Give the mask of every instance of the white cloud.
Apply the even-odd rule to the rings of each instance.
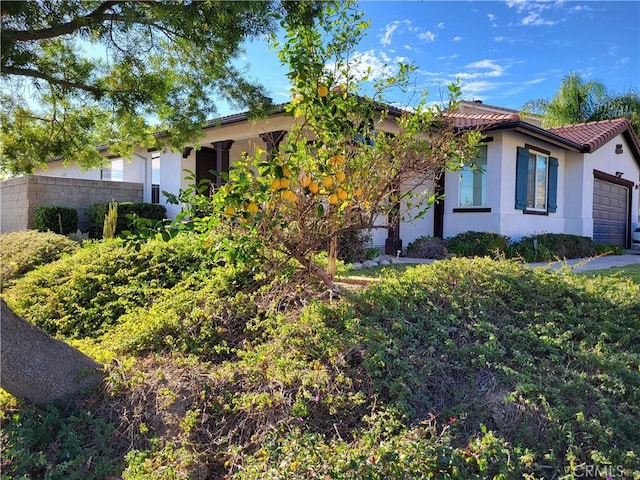
[[[463,40],[464,37],[460,36],[455,36],[454,38],[453,36],[453,41],[458,42],[462,40]]]
[[[408,20],[404,20],[400,21],[394,21],[384,26],[384,33],[381,37],[380,43],[383,45],[390,45],[392,40],[392,36],[401,25],[411,25],[411,22]]]
[[[450,56],[443,56],[437,57],[437,60],[450,60],[458,58],[459,56],[458,54],[454,54]]]
[[[486,17],[490,20],[488,21],[494,22],[497,17],[494,14],[490,13],[486,15],[488,16]]]
[[[493,90],[504,85],[504,82],[475,81],[473,82],[463,82],[461,87],[464,94],[467,95],[474,95],[478,93]]]
[[[419,33],[418,36],[419,39],[429,41],[427,42],[432,42],[435,40],[436,36],[433,32],[429,31],[424,31],[426,32]]]
[[[445,27],[444,23],[443,22],[439,22],[437,26],[440,29],[444,29]]]
[[[355,52],[352,56],[349,63],[350,76],[359,81],[366,77],[373,81],[382,78],[390,77],[398,72],[398,63],[409,63],[409,58],[400,56],[391,57],[383,51],[376,51],[374,48],[363,52]],[[330,71],[335,71],[335,64],[330,64],[325,67]],[[340,75],[336,71],[335,75]]]
[[[482,61],[473,62],[465,66],[465,68],[472,71],[459,74],[462,78],[493,77],[499,77],[505,74],[506,68],[496,63],[492,60],[480,60]]]
[[[568,10],[571,14],[572,13],[583,11],[592,11],[594,10],[590,7],[586,5],[578,5],[573,7]]]
[[[505,37],[503,36],[496,36],[498,37],[494,37],[494,41],[499,42],[501,42],[505,40]]]
[[[539,13],[535,12],[529,12],[529,14],[521,20],[521,25],[526,26],[554,25],[560,22],[553,21],[543,18]]]
[[[525,0],[507,0],[506,4],[510,8],[515,8],[518,14],[523,15],[519,24],[523,26],[531,26],[554,25],[561,22],[552,20],[547,17],[543,16],[543,12],[563,4],[563,0],[533,0],[529,1]]]

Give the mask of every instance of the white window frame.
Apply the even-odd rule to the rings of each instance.
[[[458,206],[464,208],[487,207],[487,146],[482,144],[479,156],[469,163],[465,164],[460,173],[459,177],[458,200]],[[462,188],[466,178],[471,180],[471,198],[470,202],[463,198],[463,194],[470,190]],[[476,189],[479,189],[480,202],[476,204]]]
[[[527,191],[527,204],[526,209],[533,211],[547,211],[547,205],[549,197],[549,156],[536,152],[530,152],[529,157]],[[544,177],[540,177],[540,170],[538,162],[544,159]]]

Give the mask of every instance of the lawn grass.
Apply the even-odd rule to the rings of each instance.
[[[583,273],[593,276],[617,276],[621,278],[627,278],[637,284],[640,284],[640,264],[636,264],[623,267],[613,267],[585,272]]]
[[[386,266],[381,266],[370,268],[355,270],[349,270],[345,272],[341,272],[339,276],[341,278],[347,278],[354,279],[363,278],[367,279],[376,278],[380,278],[385,275],[385,272],[395,272],[399,274],[405,272],[407,269],[415,267],[420,264],[414,263],[408,263],[404,264],[394,264]]]
[[[349,270],[340,274],[340,278],[351,279],[369,279],[382,278],[386,273],[393,272],[400,274],[411,268],[421,264],[405,263],[402,264],[395,264],[387,266],[380,266],[366,269],[354,270]],[[578,273],[595,276],[618,276],[622,278],[627,278],[631,280],[635,283],[640,284],[640,264],[621,267],[612,267],[596,270],[592,270]]]

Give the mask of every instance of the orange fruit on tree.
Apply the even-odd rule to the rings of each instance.
[[[290,184],[290,180],[287,178],[283,178],[281,179],[280,180],[280,188],[288,188]]]
[[[254,202],[250,202],[247,207],[247,211],[252,214],[254,214],[258,212],[259,211],[259,207]]]
[[[273,190],[277,190],[281,188],[281,180],[279,179],[274,179],[271,183],[271,189]]]
[[[295,193],[290,190],[286,190],[282,192],[282,198],[289,201],[294,202],[297,200],[297,197]]]
[[[338,203],[338,196],[336,193],[332,193],[328,198],[328,202],[332,205]]]
[[[336,179],[341,182],[345,180],[346,176],[346,175],[343,171],[339,171],[335,173],[335,175]]]
[[[333,177],[329,176],[328,176],[323,179],[323,184],[326,188],[330,188],[333,186],[334,182],[334,181]]]
[[[303,178],[301,183],[304,188],[309,187],[309,186],[312,182],[312,180],[310,176],[306,175]]]
[[[320,85],[318,88],[318,95],[321,97],[325,97],[327,96],[329,92],[327,87],[324,85]]]
[[[236,211],[234,207],[230,206],[227,206],[224,211],[224,214],[226,218],[231,218],[235,215]]]
[[[342,189],[338,189],[336,193],[339,200],[343,201],[346,200],[348,195],[346,191]]]
[[[319,190],[319,187],[317,183],[313,182],[311,182],[308,187],[310,191],[312,194],[316,194]]]
[[[354,196],[361,196],[363,192],[361,188],[356,188],[356,190],[354,192]]]

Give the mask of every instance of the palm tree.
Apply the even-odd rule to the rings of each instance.
[[[622,94],[610,94],[604,84],[598,81],[591,81],[585,82],[576,72],[572,72],[563,78],[558,91],[551,100],[539,99],[529,101],[523,107],[524,112],[542,115],[543,125],[549,127],[626,117],[630,120],[636,132],[640,135],[640,97],[637,92],[631,90]]]

